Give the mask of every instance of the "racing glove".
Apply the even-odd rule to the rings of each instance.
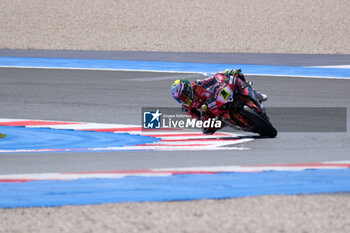
[[[208,113],[208,108],[206,104],[203,104],[201,107],[201,120],[205,120]]]

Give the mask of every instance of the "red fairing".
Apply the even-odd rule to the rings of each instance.
[[[207,103],[210,99],[215,98],[222,89],[228,85],[232,90],[239,89],[241,92],[245,83],[244,81],[237,77],[232,76],[228,77],[223,73],[216,73],[213,77],[209,77],[203,80],[196,80],[191,84],[194,92],[193,101],[190,106],[182,105],[182,107],[187,113],[189,115],[198,119],[198,114],[196,114],[204,103]],[[214,105],[210,110],[213,114],[217,114],[217,109]],[[247,93],[248,94],[247,90],[245,90]],[[193,109],[198,109],[196,110]]]
[[[198,118],[197,114],[193,114],[193,112],[197,112],[193,109],[195,109],[199,110],[203,104],[208,102],[208,100],[215,97],[216,93],[222,89],[226,84],[225,85],[225,80],[226,76],[222,74],[217,74],[212,77],[209,77],[203,80],[197,80],[192,83],[193,90],[194,92],[193,101],[190,106],[182,105],[183,109],[186,109],[186,112],[193,117]]]

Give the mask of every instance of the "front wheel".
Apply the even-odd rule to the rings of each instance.
[[[248,121],[252,124],[253,128],[253,132],[260,134],[262,136],[273,138],[277,136],[277,131],[268,120],[265,119],[261,116],[255,111],[245,104],[241,110],[240,109],[240,114]]]

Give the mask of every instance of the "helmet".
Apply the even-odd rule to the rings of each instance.
[[[192,102],[193,98],[193,90],[191,85],[189,81],[184,79],[178,79],[172,84],[171,89],[171,93],[174,99],[180,103],[184,104],[185,105],[190,106]]]

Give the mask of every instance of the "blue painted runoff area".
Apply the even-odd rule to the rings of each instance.
[[[96,132],[85,131],[65,130],[61,129],[39,128],[18,127],[8,126],[0,126],[0,132],[7,135],[6,137],[0,140],[0,150],[30,150],[53,149],[76,149],[99,148],[130,146],[134,146],[138,144],[142,144],[155,142],[161,139],[151,137],[124,133]]]
[[[266,195],[299,194],[313,194],[343,192],[350,192],[350,169],[335,169],[323,170],[292,171],[252,173],[229,173],[207,174],[193,174],[175,175],[167,177],[142,177],[132,176],[116,179],[82,179],[67,181],[33,181],[22,183],[0,183],[0,208],[28,207],[44,207],[70,205],[99,204],[106,203],[135,202],[158,201],[174,201],[208,199],[222,199],[240,197]]]
[[[149,61],[112,60],[90,59],[74,59],[52,58],[41,58],[19,57],[0,57],[0,67],[11,67],[34,68],[54,68],[65,69],[69,68],[74,69],[110,70],[150,71],[179,72],[208,73],[213,73],[230,68],[241,68],[245,74],[254,75],[294,76],[304,77],[345,78],[350,78],[350,69],[334,68],[317,68],[307,67],[285,66],[259,65],[229,64],[216,64],[194,63],[169,62]]]

